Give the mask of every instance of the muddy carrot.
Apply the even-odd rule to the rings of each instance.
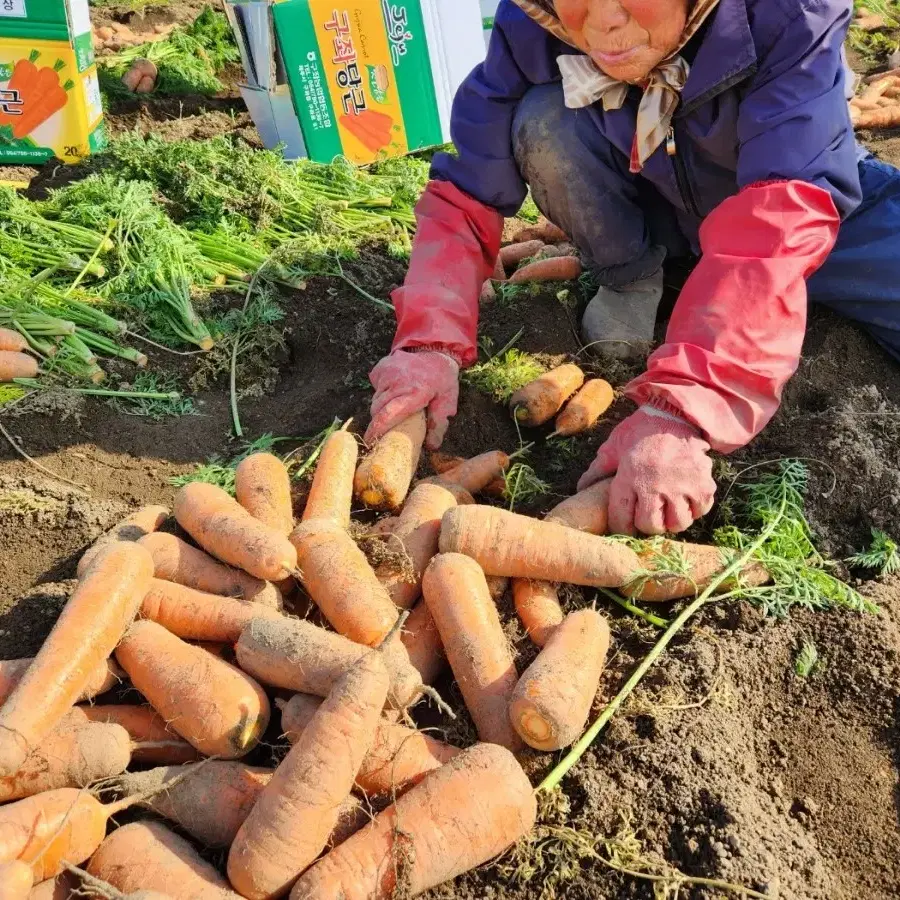
[[[563,230],[551,222],[545,221],[533,226],[528,227],[519,232],[517,237],[519,241],[534,240],[540,240],[547,244],[555,244],[563,242],[568,242],[569,238]]]
[[[544,242],[537,239],[522,241],[501,247],[499,257],[506,271],[514,270],[522,261],[536,255],[544,246]]]
[[[256,453],[247,457],[239,463],[235,471],[235,489],[237,502],[255,518],[274,530],[286,536],[292,531],[294,525],[290,478],[284,463],[277,457],[268,453]]]
[[[404,501],[417,467],[426,432],[426,417],[424,412],[418,412],[381,437],[366,458],[361,462],[356,472],[354,483],[355,494],[367,506],[377,509],[397,509]]]
[[[409,615],[401,633],[401,642],[406,651],[410,663],[419,674],[423,684],[432,685],[447,665],[447,660],[437,627],[425,601],[421,600]]]
[[[584,609],[570,614],[552,634],[540,654],[522,676],[514,691],[509,712],[514,727],[522,739],[534,749],[550,752],[570,745],[580,736],[586,724],[604,666],[609,646],[609,627],[604,617],[594,610]]]
[[[341,429],[329,436],[324,445],[317,466],[303,515],[303,522],[313,519],[327,519],[344,528],[349,527],[355,473],[358,455],[358,446],[355,436]]]
[[[243,570],[257,578],[274,582],[280,581],[292,575],[296,568],[296,553],[287,537],[255,519],[223,490],[215,485],[195,482],[182,487],[176,494],[174,508],[176,520],[204,549],[220,560]]]
[[[159,579],[154,578],[143,600],[140,611],[141,617],[158,623],[177,636],[189,640],[235,643],[243,630],[253,618],[281,618],[282,614],[276,610],[248,601],[218,596]]]
[[[867,128],[874,129],[900,127],[900,103],[893,106],[869,111],[863,111],[855,121],[855,127],[860,129]]]
[[[398,876],[402,872],[403,895],[412,898],[499,855],[532,829],[536,816],[536,798],[527,777],[511,753],[498,745],[480,744],[466,750],[432,774],[378,816],[374,822],[329,853],[302,876],[291,893],[291,900],[390,900],[398,889]],[[404,861],[403,867],[396,865],[397,858]]]
[[[479,296],[479,304],[489,304],[496,300],[497,294],[492,281],[489,279],[483,283]]]
[[[501,478],[510,465],[510,457],[502,451],[490,451],[466,460],[462,460],[455,466],[441,473],[441,481],[457,484],[472,494],[480,493],[497,479]]]
[[[399,522],[399,516],[386,516],[375,522],[369,529],[368,534],[369,537],[385,537],[391,534]]]
[[[35,378],[38,373],[38,364],[36,360],[25,353],[12,351],[0,351],[0,382],[10,382],[17,378]]]
[[[486,576],[486,581],[491,598],[496,602],[500,600],[506,592],[510,585],[511,579],[501,576]]]
[[[0,328],[0,351],[22,352],[27,350],[29,345],[23,336],[17,332],[6,328]]]
[[[450,480],[459,483],[458,479],[465,478],[471,486],[466,488],[470,493],[491,497],[504,497],[506,485],[503,473],[508,466],[508,455],[507,463],[495,477],[479,488],[478,481],[472,478],[472,468],[477,462],[479,466],[487,464],[489,457],[493,455],[492,462],[499,465],[503,460],[502,451],[493,451],[468,459],[444,453],[437,452],[430,454],[429,460],[432,467],[439,476],[448,476]],[[466,465],[459,473],[451,475],[451,470]]]
[[[82,576],[98,553],[106,547],[115,542],[135,542],[147,535],[158,530],[165,522],[171,512],[164,506],[148,505],[139,509],[125,518],[111,529],[100,536],[84,553],[79,561],[77,568],[78,577]]]
[[[566,437],[581,433],[591,428],[608,409],[615,398],[613,389],[607,381],[598,378],[587,381],[557,416],[555,424],[556,433]]]
[[[481,740],[499,744],[513,750],[520,750],[521,744],[509,721],[508,706],[518,675],[495,605],[490,596],[483,572],[476,562],[468,557],[453,553],[442,553],[434,558],[425,573],[423,581],[423,594],[439,633],[450,665]]]
[[[92,699],[97,696],[111,689],[121,681],[125,675],[113,660],[105,660],[92,672],[88,676],[84,689],[77,699],[78,702]],[[0,661],[0,704],[4,703],[24,676],[34,659],[33,657]]]
[[[296,551],[303,584],[310,596],[337,632],[358,643],[373,646],[379,644],[390,631],[397,618],[397,611],[386,589],[379,581],[363,553],[344,529],[329,520],[310,520],[297,527],[290,537]]]
[[[519,269],[509,278],[509,284],[522,284],[532,282],[555,282],[574,281],[581,277],[583,270],[580,260],[573,256],[555,257],[557,258],[541,259],[530,263]]]
[[[609,491],[611,480],[606,479],[562,501],[547,513],[544,520],[566,526],[593,535],[605,535],[608,527],[608,513]]]
[[[27,895],[28,900],[71,900],[76,896],[75,891],[79,886],[75,876],[67,871],[54,878],[35,885],[30,894]]]
[[[156,578],[182,585],[200,591],[225,597],[234,597],[279,610],[282,606],[281,594],[274,585],[218,561],[174,535],[159,532],[148,534],[137,542],[149,551],[154,561],[154,574]]]
[[[659,545],[653,544],[646,550],[638,553],[644,570],[671,569],[674,565],[666,560],[676,559],[676,568],[685,571],[685,575],[669,575],[656,578],[641,578],[634,584],[623,587],[622,591],[626,596],[647,602],[662,602],[694,596],[702,591],[730,564],[731,556],[719,547],[671,541],[665,541]],[[772,579],[762,563],[754,562],[745,567],[740,576],[740,583],[749,587],[764,585]],[[720,593],[731,590],[736,586],[733,578],[720,585]]]
[[[355,780],[357,788],[371,797],[380,796],[396,797],[418,784],[425,776],[459,754],[460,750],[405,725],[391,723],[383,719],[378,724],[372,746],[364,758]],[[282,707],[282,730],[292,744],[298,741],[323,702],[319,698],[304,694],[297,694],[286,702],[275,701]]]
[[[542,425],[556,415],[570,396],[580,388],[584,381],[584,374],[580,368],[573,364],[566,364],[545,373],[513,394],[508,404],[518,422],[529,427]]]
[[[227,869],[230,882],[247,900],[266,900],[284,895],[304,870],[311,865],[325,847],[337,821],[337,811],[352,789],[356,775],[372,745],[389,686],[389,676],[378,652],[369,652],[351,668],[333,688],[297,742],[281,763],[242,826],[229,852]]]
[[[0,710],[0,776],[13,775],[25,759],[54,728],[84,692],[89,678],[112,652],[132,621],[149,584],[153,566],[148,552],[134,544],[119,543],[109,547],[98,556],[79,583],[31,666]]]
[[[490,280],[502,282],[506,281],[507,277],[507,272],[500,256],[498,254]]]
[[[265,684],[322,697],[326,697],[337,681],[367,652],[367,648],[340,635],[317,626],[307,621],[284,618],[280,621],[256,619],[245,629],[235,647],[238,663],[242,669]],[[396,640],[380,651],[391,678],[389,705],[401,709],[405,708],[421,695],[422,682],[418,672],[412,665],[403,644]]]
[[[30,866],[22,861],[16,860],[6,863],[0,863],[0,900],[28,900],[33,884],[33,874]]]
[[[202,859],[187,841],[160,823],[151,821],[141,821],[122,826],[111,833],[101,844],[87,866],[87,871],[95,877],[106,881],[125,894],[145,890],[157,890],[177,900],[240,900],[239,895],[230,890],[228,883],[211,864]]]
[[[423,572],[433,556],[437,553],[439,536],[443,514],[458,503],[452,492],[436,484],[422,483],[415,487],[409,496],[390,539],[389,546],[401,552],[408,564],[401,570],[389,562],[376,569],[376,575],[395,605],[402,609],[410,609],[421,594],[421,581]]]
[[[203,754],[230,759],[245,755],[257,744],[268,723],[270,710],[267,697],[258,684],[238,669],[199,648],[189,645],[154,622],[144,620],[134,623],[116,650],[116,658],[129,675],[133,684],[147,699],[172,729]]]

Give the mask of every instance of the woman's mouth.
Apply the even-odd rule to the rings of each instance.
[[[628,61],[640,51],[641,46],[636,46],[626,50],[614,51],[608,51],[592,50],[589,54],[593,61],[602,67],[606,66],[619,65]]]

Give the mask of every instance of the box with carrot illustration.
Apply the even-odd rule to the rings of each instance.
[[[55,157],[67,162],[75,161],[102,148],[106,141],[102,118],[102,106],[95,65],[80,69],[75,48],[66,41],[48,41],[0,38],[0,162],[39,163]]]

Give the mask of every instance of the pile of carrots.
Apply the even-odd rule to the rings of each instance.
[[[474,501],[474,497],[504,474],[510,457],[495,450],[415,482],[425,431],[424,413],[415,415],[377,443],[361,464],[355,437],[339,430],[324,445],[300,522],[295,522],[289,477],[282,462],[269,454],[250,455],[236,470],[236,500],[214,485],[193,483],[178,490],[173,507],[176,535],[165,507],[143,507],[90,547],[79,564],[77,586],[37,657],[0,663],[0,896],[6,900],[62,900],[77,888],[86,896],[159,900],[275,900],[367,900],[419,894],[495,857],[528,833],[536,820],[536,796],[519,760],[527,747],[554,752],[581,735],[597,693],[609,644],[608,622],[595,608],[565,614],[555,593],[559,582],[610,588],[653,602],[689,596],[722,570],[723,561],[715,548],[682,546],[694,569],[692,578],[651,577],[634,584],[634,573],[654,566],[626,543],[606,538],[606,482],[559,503],[542,522]],[[458,748],[416,729],[409,713],[449,667],[477,730],[478,743]],[[370,527],[398,556],[374,569],[349,533],[354,497],[387,514]],[[521,623],[541,652],[521,674],[502,628],[494,598],[510,586]],[[268,734],[273,711],[290,748],[274,770],[242,761]],[[137,706],[96,700],[125,678],[146,702]],[[157,817],[110,828],[115,814],[140,805]],[[222,871],[200,855],[199,848],[225,850]],[[116,802],[100,802],[90,785],[116,790]],[[749,571],[744,580],[765,580],[765,571]]]
[[[889,72],[870,77],[864,90],[850,101],[850,115],[854,128],[859,129],[891,128],[900,126],[900,71],[894,70]]]

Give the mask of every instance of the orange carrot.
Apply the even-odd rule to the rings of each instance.
[[[512,582],[513,586],[513,599],[517,614],[526,632],[535,645],[542,647],[546,644],[550,636],[563,621],[564,614],[558,599],[558,588],[556,583],[519,578],[514,578]]]
[[[108,531],[103,534],[84,552],[77,566],[77,576],[82,576],[100,551],[111,544],[118,542],[136,542],[148,534],[155,532],[163,525],[171,512],[165,507],[150,505],[142,507],[128,516]]]
[[[555,282],[574,281],[581,277],[583,270],[580,260],[573,255],[553,258],[537,260],[517,270],[509,279],[509,284],[519,284],[539,282]]]
[[[622,543],[588,534],[551,522],[542,522],[500,509],[483,506],[454,507],[444,515],[439,548],[442,553],[463,553],[475,559],[487,574],[555,581],[598,587],[618,587],[628,583],[642,565],[635,552]]]
[[[421,594],[421,581],[424,570],[437,551],[442,515],[458,501],[452,492],[436,484],[423,483],[416,486],[409,496],[387,546],[402,552],[409,564],[404,571],[398,571],[397,566],[386,562],[376,570],[376,575],[395,605],[402,609],[410,609]]]
[[[22,335],[15,331],[4,328],[0,328],[0,351],[8,351],[19,352],[26,351],[29,347],[28,343]]]
[[[669,576],[640,580],[634,585],[626,585],[622,591],[625,595],[646,602],[662,602],[694,596],[702,591],[731,563],[732,555],[718,547],[671,541],[665,541],[660,545],[652,544],[649,549],[639,554],[643,568],[651,571],[661,566],[668,567],[664,560],[675,555],[681,557],[690,575],[685,577]],[[772,579],[762,563],[752,562],[740,573],[741,584],[750,587],[764,585]],[[731,591],[736,585],[735,579],[729,579],[720,586],[719,592]]]
[[[29,900],[71,900],[76,896],[75,891],[79,886],[74,876],[67,871],[54,878],[37,884],[27,896]]]
[[[513,694],[509,712],[515,730],[528,745],[535,749],[549,752],[568,746],[580,736],[587,721],[605,663],[610,637],[609,628],[605,618],[595,610],[582,609],[567,616],[550,637],[542,651],[520,679]]]
[[[367,506],[377,509],[397,509],[404,501],[417,467],[426,432],[426,417],[424,411],[413,415],[380,438],[372,450],[359,466],[355,474],[354,485],[355,494]]]
[[[536,798],[527,777],[511,753],[498,745],[480,744],[466,750],[432,774],[378,816],[374,822],[328,854],[301,877],[290,896],[293,900],[389,900],[396,895],[401,874],[403,896],[412,898],[499,855],[532,829],[536,816]]]
[[[260,579],[276,582],[289,577],[296,568],[296,554],[287,537],[254,518],[222,489],[214,485],[195,482],[182,487],[176,495],[174,509],[176,520],[205,550],[222,561],[239,568]]]
[[[384,537],[393,533],[399,522],[399,516],[384,516],[373,524],[368,531],[368,537]]]
[[[477,563],[468,557],[453,553],[442,553],[434,558],[425,573],[423,581],[423,594],[439,633],[449,661],[481,740],[499,744],[514,751],[522,746],[509,721],[508,706],[518,675],[495,605],[490,596],[484,575]]]
[[[229,853],[227,870],[230,882],[247,900],[266,900],[284,895],[299,876],[325,848],[337,821],[337,811],[352,789],[355,777],[372,745],[377,725],[387,697],[390,679],[378,652],[365,654],[335,686],[265,788],[238,833]]]
[[[84,692],[89,678],[111,653],[132,621],[150,582],[153,565],[148,552],[135,544],[119,543],[110,546],[100,554],[79,583],[31,666],[0,710],[0,776],[13,775],[44,737],[49,734]]]
[[[256,619],[245,629],[235,647],[238,663],[242,669],[265,684],[322,697],[327,696],[339,679],[366,654],[367,648],[346,638],[305,621],[285,618],[279,621]],[[396,640],[380,650],[391,679],[389,702],[392,707],[404,709],[420,696],[423,685],[418,673],[413,667],[403,644]]]
[[[591,428],[611,405],[615,396],[612,386],[605,380],[597,378],[587,381],[557,416],[555,426],[556,433],[566,437],[581,433]]]
[[[518,233],[517,238],[520,241],[533,240],[540,240],[547,244],[556,244],[562,242],[568,242],[569,238],[563,230],[551,222],[545,220],[534,226],[527,227]]]
[[[104,840],[88,864],[87,870],[90,874],[111,884],[121,892],[131,893],[143,890],[158,890],[174,900],[240,900],[239,895],[230,890],[227,882],[211,864],[202,859],[187,841],[160,823],[151,821],[140,821],[120,827]]]
[[[397,618],[397,611],[386,589],[379,581],[363,553],[343,528],[329,520],[310,520],[297,527],[290,537],[295,548],[303,584],[307,592],[337,632],[358,643],[373,646],[379,644],[390,631]]]
[[[900,126],[900,103],[892,106],[869,111],[863,111],[854,122],[854,126],[859,129],[874,129],[891,128]]]
[[[401,632],[401,641],[411,664],[419,674],[422,684],[430,685],[434,683],[445,667],[447,662],[439,632],[426,603],[423,599],[411,612]]]
[[[89,674],[82,692],[77,701],[89,700],[109,690],[121,681],[124,674],[115,662],[111,660],[104,660],[94,671]],[[34,661],[33,657],[0,661],[0,704],[6,701]]]
[[[608,505],[611,480],[606,479],[562,501],[547,513],[544,520],[566,526],[593,535],[606,535],[608,524]]]
[[[281,618],[282,614],[276,610],[248,601],[218,596],[199,591],[174,583],[154,578],[141,606],[140,616],[160,624],[169,631],[182,638],[192,640],[233,643],[237,641],[246,625],[254,618]]]
[[[457,465],[441,473],[440,482],[446,482],[456,484],[472,494],[481,493],[497,479],[502,479],[505,472],[510,466],[510,457],[502,451],[489,451],[467,460],[463,460]]]
[[[544,242],[537,239],[532,239],[511,244],[501,248],[499,257],[506,271],[513,270],[524,260],[534,256],[544,247]]]
[[[440,476],[449,475],[452,470],[466,463],[474,463],[488,458],[490,454],[482,454],[469,460],[462,457],[454,456],[444,453],[436,452],[429,455],[429,459],[432,467]],[[474,489],[468,487],[469,493],[499,498],[504,496],[506,488],[505,478],[502,473],[508,465],[508,461],[499,474],[482,487]],[[451,481],[461,477],[469,478],[472,470],[468,467],[452,477]],[[502,462],[502,457],[494,455],[494,463]],[[473,479],[469,484],[477,485],[477,481]],[[493,451],[492,453],[498,454],[502,451]]]
[[[509,406],[518,422],[529,427],[542,425],[556,415],[570,396],[581,387],[584,381],[584,374],[580,368],[573,364],[565,364],[545,373],[513,394],[509,402]]]
[[[234,597],[280,610],[282,606],[282,600],[279,590],[273,585],[218,561],[174,535],[160,532],[149,534],[137,542],[149,551],[154,561],[154,574],[156,578],[182,585],[200,591],[225,597]]]
[[[8,351],[0,351],[0,382],[10,382],[16,378],[35,378],[38,373],[38,364],[35,359],[22,352]]]
[[[254,453],[242,460],[235,469],[235,489],[237,502],[255,518],[274,530],[286,536],[292,531],[294,525],[290,478],[287,468],[279,458],[269,453]]]
[[[488,304],[496,300],[497,294],[492,281],[489,279],[483,283],[479,296],[479,304]]]
[[[371,797],[382,795],[396,798],[417,784],[428,774],[459,754],[460,750],[404,725],[392,723],[382,719],[378,724],[371,748],[364,758],[355,780],[357,788]],[[297,694],[288,701],[276,702],[282,709],[282,730],[291,743],[296,743],[315,716],[322,703],[320,699],[307,694]]]
[[[507,272],[500,256],[498,254],[490,280],[495,281],[504,282],[507,278]]]
[[[358,455],[358,446],[355,436],[341,429],[329,436],[324,445],[317,466],[303,515],[303,522],[313,519],[327,519],[345,528],[349,527],[355,473]]]
[[[16,860],[5,864],[0,864],[0,900],[28,900],[34,882],[31,867],[24,862]]]
[[[159,765],[172,765],[195,761],[198,757],[196,750],[173,731],[152,707],[119,704],[93,706],[89,705],[74,707],[70,716],[77,715],[87,722],[110,723],[124,728],[133,743],[131,750],[131,760],[135,763]]]
[[[116,651],[117,659],[129,675],[134,685],[149,701],[171,728],[203,754],[230,759],[245,755],[257,744],[268,723],[270,710],[267,697],[258,684],[238,669],[197,647],[192,647],[154,622],[137,621],[124,637]]]

